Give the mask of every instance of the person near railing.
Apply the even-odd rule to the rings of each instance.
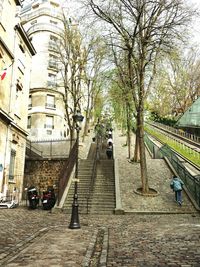
[[[175,175],[174,175],[170,184],[171,190],[172,188],[175,193],[175,199],[177,203],[181,206],[182,204],[182,191],[184,183],[183,182],[180,178]]]

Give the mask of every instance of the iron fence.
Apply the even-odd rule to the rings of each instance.
[[[26,149],[27,153],[28,156],[34,158],[68,158],[70,153],[71,147],[74,145],[75,141],[76,140],[63,139],[60,139],[56,140],[49,140],[27,141]]]
[[[194,176],[186,169],[182,162],[175,153],[171,149],[167,144],[166,144],[159,148],[159,154],[161,158],[166,157],[169,161],[179,176],[183,181],[186,187],[190,193],[192,197],[198,206],[200,207],[200,175]],[[156,145],[154,143],[146,134],[145,137],[145,142],[151,152],[153,153]]]
[[[71,174],[73,169],[76,162],[77,152],[78,141],[76,139],[76,141],[72,148],[70,152],[69,157],[63,169],[63,173],[60,176],[59,182],[58,185],[58,207],[59,205],[61,200],[64,192],[69,180]]]

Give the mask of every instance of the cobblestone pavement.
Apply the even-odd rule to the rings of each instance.
[[[141,187],[140,168],[140,163],[129,163],[127,156],[127,147],[124,146],[126,142],[125,136],[121,136],[119,131],[115,129],[114,140],[115,154],[115,158],[118,162],[119,175],[120,185],[120,190],[122,202],[122,207],[125,212],[135,212],[168,213],[183,213],[194,212],[195,210],[193,206],[187,196],[183,190],[183,200],[184,202],[181,208],[177,204],[174,200],[174,194],[169,185],[172,177],[172,173],[165,163],[164,159],[151,159],[149,153],[146,154],[147,162],[147,167],[149,184],[150,188],[155,189],[159,194],[155,197],[143,197],[135,193],[137,188]]]
[[[199,214],[178,214],[154,215],[140,214],[92,216],[80,216],[81,229],[77,230],[68,229],[69,221],[66,214],[58,214],[54,213],[50,214],[41,210],[31,211],[22,208],[18,208],[14,210],[0,210],[1,217],[0,226],[0,247],[1,255],[0,266],[19,266],[42,267],[50,266],[81,267],[90,244],[96,229],[104,227],[108,228],[109,236],[109,246],[108,251],[107,266],[126,267],[162,267],[167,266],[200,267],[200,218]]]
[[[194,208],[185,193],[183,197],[184,202],[182,207],[178,206],[174,201],[174,196],[169,187],[169,181],[171,174],[163,160],[152,160],[147,156],[149,179],[150,186],[158,191],[158,196],[154,197],[143,197],[133,193],[140,185],[140,170],[138,165],[129,163],[126,158],[127,148],[123,146],[125,140],[117,130],[114,138],[115,156],[119,162],[120,191],[122,199],[122,206],[125,211],[126,215],[104,215],[100,216],[84,215],[80,215],[81,229],[75,230],[69,229],[70,216],[64,213],[52,213],[42,210],[29,210],[25,207],[19,207],[15,209],[0,209],[0,266],[15,266],[19,267],[23,266],[38,267],[48,266],[57,267],[88,267],[86,257],[93,244],[97,229],[106,228],[108,232],[109,241],[107,255],[107,267],[163,267],[167,266],[176,267],[200,267],[200,215]]]

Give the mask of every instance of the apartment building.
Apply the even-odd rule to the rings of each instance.
[[[53,0],[37,0],[27,3],[25,2],[20,15],[22,23],[37,52],[36,56],[33,59],[31,78],[29,99],[28,120],[28,127],[29,137],[30,141],[62,139],[70,136],[67,127],[64,97],[65,95],[64,88],[59,83],[59,78],[58,55],[56,51],[56,42],[59,37],[59,33],[63,32],[62,15],[59,1]]]
[[[16,10],[21,7],[21,2],[17,0],[11,0],[7,1],[1,1],[0,10],[0,68],[1,72],[0,83],[0,191],[1,197],[12,196],[18,192],[18,197],[21,198],[22,191],[25,156],[26,141],[28,133],[27,130],[27,122],[29,94],[29,88],[31,68],[31,61],[36,52],[27,35],[20,23],[16,15]]]

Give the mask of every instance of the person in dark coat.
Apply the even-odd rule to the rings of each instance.
[[[109,142],[106,149],[106,154],[108,159],[112,159],[113,157],[113,146],[112,142]]]

